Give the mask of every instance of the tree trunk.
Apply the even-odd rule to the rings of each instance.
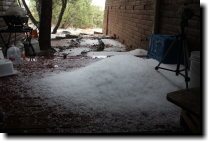
[[[67,0],[62,0],[62,7],[60,12],[59,15],[57,23],[54,29],[53,30],[52,34],[53,34],[57,33],[57,29],[58,29],[62,20],[63,16],[64,13],[67,5]]]
[[[39,37],[39,41],[40,49],[44,51],[47,51],[51,49],[51,28],[52,12],[52,0],[42,0],[41,3],[41,9],[40,26]]]
[[[26,0],[22,0],[22,3],[26,10],[29,17],[34,25],[38,28],[39,28],[39,22],[37,21],[36,20],[33,16],[25,1]]]

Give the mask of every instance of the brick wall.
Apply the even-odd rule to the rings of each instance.
[[[200,16],[200,0],[159,0],[159,8],[155,14],[155,6],[156,0],[106,0],[106,4],[104,18],[104,25],[103,32],[108,35],[115,36],[122,42],[126,44],[129,49],[139,48],[148,49],[148,41],[145,41],[146,37],[152,34],[154,29],[154,25],[158,26],[156,30],[158,33],[165,34],[179,34],[179,27],[180,19],[177,13],[178,10],[183,4],[188,3],[193,10],[196,15]],[[193,17],[189,22],[189,26],[186,31],[188,40],[189,42],[189,46],[191,50],[200,49],[200,17]],[[157,14],[157,22],[155,25],[155,16]]]
[[[159,28],[159,32],[162,34],[174,34],[179,33],[180,29],[180,19],[177,11],[180,9],[180,6],[183,6],[186,2],[187,6],[187,7],[191,8],[193,12],[196,16],[193,16],[192,19],[189,20],[189,24],[187,28],[186,26],[186,34],[188,42],[189,48],[189,50],[200,50],[200,6],[200,1],[198,0],[161,0],[160,9],[160,14],[159,23],[160,21]]]
[[[116,35],[116,38],[119,38],[120,41],[124,43],[131,49],[139,47],[146,48],[147,46],[147,42],[145,41],[146,37],[152,33],[153,26],[154,12],[154,4],[153,0],[107,0],[106,3],[105,11],[104,24],[104,33],[114,36]]]

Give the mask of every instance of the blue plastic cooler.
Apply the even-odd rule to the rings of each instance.
[[[169,53],[167,55],[162,62],[162,63],[169,64],[176,64],[177,62],[177,58],[179,50],[178,46],[179,46],[177,38],[177,36],[171,35],[166,35],[154,34],[149,37],[149,42],[148,57],[151,58],[158,60],[160,62],[162,58],[170,47],[172,48]],[[173,47],[171,47],[172,42],[175,41],[176,39],[176,42]]]

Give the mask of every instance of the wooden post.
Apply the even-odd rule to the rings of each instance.
[[[109,5],[107,9],[106,24],[106,35],[108,35],[108,31],[109,27],[108,29],[109,25]]]
[[[154,12],[154,20],[153,24],[154,22],[153,29],[153,34],[155,34],[159,33],[159,21],[160,7],[160,0],[154,0],[155,9]]]

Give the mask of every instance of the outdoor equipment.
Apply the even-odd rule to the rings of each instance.
[[[23,26],[27,26],[28,21],[29,17],[25,16],[23,17],[19,16],[15,16],[11,15],[13,16],[7,15],[3,16],[1,16],[4,20],[6,24],[8,27],[8,29],[21,29],[25,27]]]
[[[190,80],[189,75],[188,77],[189,63],[189,57],[187,41],[185,33],[185,29],[188,25],[188,22],[193,16],[194,15],[191,9],[186,7],[182,7],[180,10],[180,26],[181,32],[177,37],[180,42],[179,43],[178,53],[177,58],[177,66],[176,70],[169,69],[161,67],[160,66],[163,61],[170,51],[175,43],[173,42],[163,57],[160,62],[155,68],[155,70],[161,69],[173,72],[175,72],[177,76],[180,75],[181,75],[185,78],[186,88],[187,90],[188,88],[188,83]],[[180,69],[181,59],[183,58],[184,60],[184,69]],[[184,71],[184,73],[180,73],[183,71]]]

